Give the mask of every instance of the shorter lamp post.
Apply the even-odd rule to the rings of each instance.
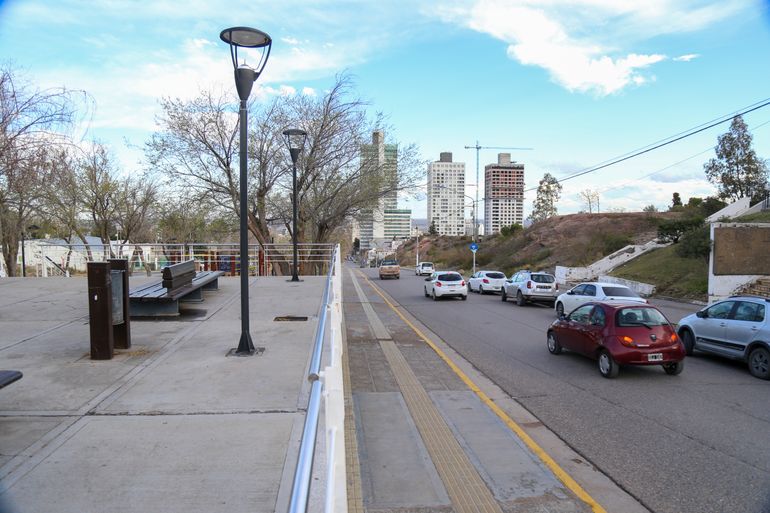
[[[21,235],[21,246],[22,268],[22,277],[26,277],[26,269],[25,246],[25,230],[22,230]],[[34,224],[27,227],[26,230],[34,231],[40,228]]]
[[[307,135],[305,131],[298,129],[286,129],[283,133],[292,160],[293,168],[292,198],[293,206],[292,238],[293,248],[293,262],[292,277],[290,281],[295,282],[300,281],[298,277],[298,259],[297,236],[298,201],[297,192],[297,180],[296,163],[299,156],[304,147],[306,141]]]

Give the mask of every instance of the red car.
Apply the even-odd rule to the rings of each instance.
[[[592,302],[579,306],[567,316],[562,316],[549,327],[547,335],[548,350],[553,354],[559,354],[564,349],[578,352],[598,360],[598,368],[603,377],[612,378],[617,376],[620,365],[661,365],[668,375],[679,375],[684,367],[685,349],[671,324],[661,312],[652,305],[636,303],[596,303]]]

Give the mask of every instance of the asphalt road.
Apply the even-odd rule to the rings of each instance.
[[[375,269],[361,269],[399,303],[537,417],[577,451],[653,511],[661,513],[698,513],[717,512],[770,513],[770,382],[751,377],[745,365],[700,354],[687,358],[684,372],[678,376],[667,376],[660,367],[624,367],[615,380],[602,379],[593,360],[574,354],[550,355],[545,344],[546,327],[556,318],[550,308],[533,305],[522,307],[500,301],[500,296],[471,294],[467,301],[447,299],[434,302],[423,296],[423,280],[404,268],[400,280],[378,281]],[[696,306],[654,300],[673,322],[695,310]]]

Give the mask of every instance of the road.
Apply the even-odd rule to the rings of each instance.
[[[400,280],[378,281],[375,269],[361,269],[399,303],[538,418],[567,443],[655,513],[691,513],[723,512],[770,513],[770,382],[751,377],[745,365],[703,355],[687,357],[685,371],[679,376],[668,376],[658,367],[624,367],[615,381],[600,377],[593,360],[574,354],[551,355],[546,349],[545,330],[555,317],[550,308],[534,305],[519,307],[512,303],[503,303],[498,295],[472,295],[465,301],[450,299],[433,302],[422,295],[423,280],[404,268]],[[654,300],[674,323],[693,310],[695,306]]]

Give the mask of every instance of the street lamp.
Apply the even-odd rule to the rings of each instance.
[[[242,331],[238,347],[233,354],[240,356],[249,356],[254,354],[255,350],[249,331],[249,312],[248,279],[249,263],[247,221],[248,212],[247,207],[247,101],[250,95],[253,84],[262,72],[269,57],[272,41],[269,35],[257,29],[246,27],[233,27],[223,30],[220,34],[220,39],[230,46],[236,87],[240,100],[239,118],[240,130],[239,156],[240,164],[240,244],[241,311]],[[256,68],[252,68],[244,62],[238,65],[238,48],[256,48],[262,50]]]
[[[22,277],[26,277],[26,270],[25,247],[25,230],[22,230],[21,235],[21,245],[22,267]],[[37,230],[40,228],[35,224],[28,226],[26,230],[33,231]]]
[[[298,129],[288,129],[283,132],[293,165],[293,190],[292,194],[293,212],[292,238],[293,246],[293,257],[292,282],[296,282],[300,281],[298,277],[298,260],[297,237],[298,198],[297,195],[297,183],[296,162],[306,142],[307,134],[305,131]]]

